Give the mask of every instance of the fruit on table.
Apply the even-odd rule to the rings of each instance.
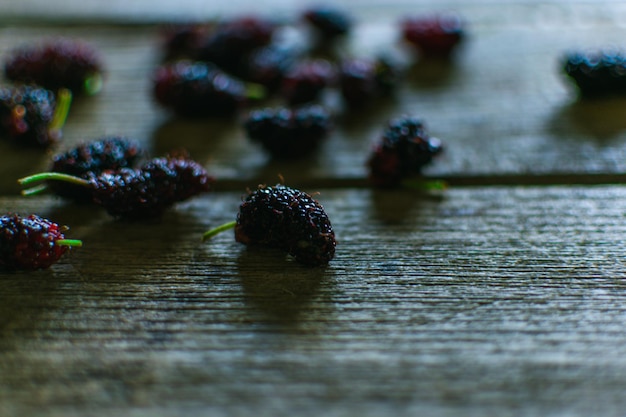
[[[282,81],[280,94],[289,105],[298,105],[317,100],[325,89],[334,83],[336,79],[336,69],[334,64],[327,60],[319,58],[315,59],[309,58],[298,61],[284,76]]]
[[[626,93],[626,56],[622,51],[608,50],[601,50],[593,52],[571,52],[566,55],[563,60],[562,67],[564,72],[576,85],[582,97],[592,97]]]
[[[332,126],[331,115],[324,107],[317,105],[310,105],[297,108],[280,107],[259,109],[250,112],[243,123],[247,135],[252,141],[257,142],[271,155],[278,158],[286,158],[301,157],[311,154],[328,134]]]
[[[32,85],[0,86],[0,136],[19,146],[46,148],[56,143],[61,138],[61,129],[65,122],[71,100],[71,93],[64,89],[59,90],[58,97],[51,91],[41,87]]]
[[[296,261],[308,266],[323,266],[327,264],[334,258],[336,246],[335,234],[327,214],[321,204],[310,195],[300,190],[279,184],[274,186],[263,185],[248,194],[240,206],[236,220],[207,231],[202,238],[206,240],[223,231],[234,227],[235,240],[247,246],[261,246],[278,249],[294,257]]]
[[[101,89],[102,85],[103,64],[100,55],[92,46],[81,40],[66,38],[60,38],[36,44],[25,45],[12,50],[5,60],[4,69],[6,78],[12,81],[27,83],[33,83],[54,91],[63,88],[69,89],[74,94],[95,94]]]
[[[456,14],[452,13],[438,13],[440,14],[407,17],[401,21],[400,26],[401,34],[403,39],[417,50],[425,57],[448,57],[466,36],[465,22]]]
[[[210,191],[214,180],[199,163],[190,159],[185,155],[172,155],[167,157],[153,158],[139,168],[122,168],[115,170],[106,170],[98,174],[87,173],[86,178],[82,178],[70,175],[52,172],[39,173],[17,180],[20,184],[27,185],[43,181],[63,181],[85,187],[89,190],[93,203],[103,207],[110,215],[121,219],[136,220],[156,218],[162,215],[164,211],[178,202],[184,201],[199,194]],[[41,190],[37,187],[22,191],[26,195],[30,195]]]
[[[249,85],[209,63],[183,60],[161,65],[156,69],[153,80],[153,93],[158,103],[181,117],[190,117],[194,118],[212,116],[226,116],[233,115],[243,106],[247,103],[248,99],[262,96],[265,92],[256,85]]]
[[[258,48],[268,45],[271,41],[277,26],[274,22],[259,16],[248,15],[235,17],[218,22],[217,26],[207,34],[206,38],[191,57],[197,60],[209,62],[224,70],[237,75],[240,64],[247,54]]]
[[[373,59],[355,58],[343,60],[339,68],[338,82],[341,95],[346,103],[351,107],[361,107],[377,98],[384,96],[392,92],[398,83],[400,76],[400,71],[388,60],[381,58]]]
[[[96,140],[81,143],[73,148],[54,156],[51,164],[50,171],[86,178],[89,173],[98,174],[106,170],[117,170],[121,168],[133,167],[143,152],[137,142],[128,138],[120,136],[106,136]],[[56,195],[78,201],[91,201],[91,192],[84,187],[60,181],[50,181],[49,185]]]
[[[66,239],[63,233],[67,228],[35,214],[24,217],[13,212],[0,216],[0,268],[11,270],[35,270],[48,268],[55,263],[72,247],[82,246],[82,242],[78,240]]]
[[[430,136],[421,120],[412,116],[401,116],[389,121],[383,132],[382,136],[372,151],[367,162],[369,170],[369,179],[374,186],[385,188],[401,186],[403,181],[420,174],[424,166],[430,164],[435,156],[442,152],[443,148],[440,140]]]

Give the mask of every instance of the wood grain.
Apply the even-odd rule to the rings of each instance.
[[[599,175],[623,175],[626,171],[624,114],[626,102],[620,98],[591,101],[578,100],[574,89],[560,71],[559,62],[565,52],[572,49],[598,48],[616,44],[626,33],[619,19],[624,13],[622,5],[614,3],[595,4],[592,12],[588,3],[566,5],[558,3],[537,8],[523,2],[500,8],[478,2],[466,7],[458,6],[469,22],[467,42],[453,62],[441,63],[420,62],[399,42],[397,22],[407,5],[393,3],[387,12],[369,15],[375,7],[354,12],[363,17],[341,49],[344,55],[371,57],[384,51],[411,65],[394,98],[355,112],[336,107],[336,127],[318,154],[297,162],[275,162],[246,138],[240,119],[191,122],[172,118],[153,102],[150,79],[161,57],[159,51],[160,25],[135,13],[130,23],[110,25],[79,19],[72,26],[54,22],[46,24],[8,24],[0,29],[0,57],[16,46],[52,35],[82,38],[94,44],[103,54],[107,67],[106,86],[99,96],[76,100],[64,132],[64,141],[56,152],[107,134],[122,134],[138,139],[153,153],[162,154],[176,147],[186,147],[220,178],[229,181],[273,182],[280,173],[291,181],[329,184],[333,181],[360,181],[367,176],[366,161],[387,120],[405,113],[422,117],[431,133],[444,141],[446,152],[426,170],[426,175],[444,178],[516,178],[527,175],[553,176],[571,175],[573,179]],[[0,182],[1,190],[6,193],[17,192],[14,178],[48,167],[50,157],[40,152],[17,151],[2,143],[0,160],[7,168]],[[336,91],[329,91],[328,105],[337,104]],[[301,33],[303,28],[294,23],[286,32]],[[252,106],[279,105],[272,101]]]
[[[49,199],[2,200],[8,209],[36,209],[71,226],[72,237],[84,239],[85,245],[47,272],[0,274],[3,290],[0,296],[0,411],[5,415],[248,415],[416,415],[620,415],[624,408],[625,336],[622,327],[625,311],[624,219],[626,195],[623,187],[496,187],[451,189],[442,195],[417,195],[400,192],[382,193],[365,190],[320,190],[318,197],[331,217],[339,240],[337,256],[326,269],[305,269],[269,250],[245,250],[228,232],[203,245],[198,238],[205,229],[233,218],[241,193],[220,193],[179,205],[158,224],[126,224]]]
[[[359,21],[355,33],[340,46],[343,54],[371,57],[383,50],[410,64],[404,83],[394,98],[357,113],[344,114],[331,91],[329,101],[337,111],[336,128],[318,153],[303,161],[278,163],[248,142],[239,123],[245,112],[231,120],[186,121],[173,118],[152,101],[150,76],[160,61],[159,36],[163,22],[214,19],[244,11],[265,12],[291,23],[287,32],[299,37],[301,28],[292,21],[302,2],[238,0],[211,4],[194,0],[121,2],[20,0],[0,3],[0,59],[14,47],[50,36],[79,37],[97,46],[107,61],[105,87],[98,96],[75,99],[60,146],[47,152],[22,150],[0,142],[0,209],[42,215],[70,227],[67,235],[85,242],[45,272],[0,272],[0,417],[169,416],[498,416],[623,416],[626,405],[626,350],[625,215],[626,143],[623,98],[581,102],[560,72],[557,61],[567,49],[622,46],[626,5],[610,1],[457,1],[431,2],[363,0],[352,10]],[[217,191],[176,206],[156,223],[117,222],[98,209],[63,202],[51,196],[20,197],[16,178],[47,168],[53,153],[111,133],[137,138],[150,154],[162,154],[182,145],[218,179]],[[274,250],[246,249],[227,232],[204,244],[199,240],[205,230],[233,219],[246,188],[277,182],[281,174],[287,183],[315,194],[329,214],[338,237],[337,256],[327,268],[304,268]],[[367,184],[365,161],[386,120],[398,114],[417,114],[446,145],[446,151],[426,172],[427,177],[444,178],[453,186],[441,193],[372,190]],[[470,37],[455,60],[446,64],[415,61],[398,42],[397,21],[404,14],[454,8],[469,20]],[[352,7],[353,1],[337,0],[334,4]]]

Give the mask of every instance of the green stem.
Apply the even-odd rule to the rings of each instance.
[[[65,124],[68,115],[72,100],[72,93],[67,89],[63,88],[58,91],[55,110],[52,121],[49,126],[49,131],[58,131],[62,129]]]
[[[102,74],[98,73],[93,73],[87,78],[86,78],[83,86],[84,92],[88,95],[94,95],[98,93],[102,89],[103,83],[103,79]]]
[[[75,176],[56,172],[43,172],[18,179],[18,183],[21,185],[27,185],[38,182],[53,180],[61,181],[87,187],[90,185],[89,181]],[[27,196],[37,194],[45,190],[46,186],[40,183],[39,185],[26,189],[21,192],[22,195]]]
[[[264,99],[267,95],[267,89],[263,85],[256,83],[246,83],[246,97],[251,100],[259,100]]]
[[[39,194],[43,192],[49,188],[46,184],[41,184],[24,190],[22,190],[21,194],[25,196],[29,196]]]
[[[202,241],[205,241],[224,231],[234,228],[237,222],[236,221],[232,221],[227,223],[226,223],[216,227],[204,233],[202,237]]]
[[[81,240],[73,239],[60,239],[55,241],[55,244],[61,246],[76,247],[80,247],[82,246],[82,242]]]

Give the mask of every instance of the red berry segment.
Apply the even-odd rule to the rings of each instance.
[[[246,86],[242,81],[224,72],[213,65],[205,63],[187,61],[183,60],[163,65],[156,70],[153,87],[156,100],[163,106],[170,109],[178,115],[185,117],[204,117],[209,116],[232,115],[246,102],[247,96]]]
[[[136,220],[144,218],[153,218],[161,216],[165,210],[176,203],[181,202],[201,193],[209,191],[214,181],[200,164],[184,156],[173,156],[153,159],[138,169],[123,168],[115,171],[105,171],[99,175],[88,174],[88,183],[92,190],[93,201],[104,208],[108,213],[115,217]]]
[[[101,58],[94,48],[84,42],[71,39],[60,39],[36,45],[31,45],[15,49],[6,60],[4,70],[6,76],[9,80],[28,83],[34,83],[55,91],[61,88],[67,88],[76,94],[83,93],[91,94],[97,92],[101,80],[102,68]]]
[[[335,235],[328,217],[321,204],[306,193],[283,185],[262,186],[248,195],[240,207],[235,227],[235,241],[248,245],[259,245],[276,248],[285,251],[299,262],[306,265],[315,266],[328,264],[334,257],[336,244]]]
[[[279,158],[286,158],[306,156],[318,147],[320,143],[327,135],[331,128],[331,117],[328,111],[317,105],[294,109],[286,108],[268,108],[254,111],[250,113],[244,123],[244,127],[250,139],[259,143],[273,156]]]
[[[47,268],[56,262],[69,250],[70,246],[79,246],[81,241],[66,241],[59,225],[41,217],[33,214],[26,217],[22,217],[16,214],[7,214],[0,217],[0,266],[6,269],[17,270],[34,270]]]
[[[387,125],[380,141],[375,147],[367,163],[370,171],[370,179],[375,186],[384,187],[394,187],[413,176],[420,174],[424,166],[430,164],[435,156],[443,150],[440,140],[429,135],[422,121],[413,117],[404,116],[391,120]]]
[[[121,168],[133,167],[142,152],[137,142],[120,136],[109,136],[94,141],[81,144],[63,153],[54,156],[50,171],[86,178],[90,172],[97,175],[106,170],[117,170]],[[62,197],[80,201],[91,201],[91,193],[85,187],[58,181],[51,181],[50,186],[55,193]]]
[[[401,22],[401,31],[403,39],[416,48],[426,57],[448,57],[465,36],[464,22],[455,14],[438,14],[431,16],[415,17],[407,18]]]
[[[47,147],[59,140],[59,132],[50,128],[54,119],[56,102],[54,94],[49,90],[33,86],[0,87],[0,135],[18,145],[30,147]]]

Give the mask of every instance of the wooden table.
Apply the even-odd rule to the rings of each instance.
[[[610,1],[561,1],[451,2],[365,1],[352,11],[358,23],[342,50],[360,57],[390,50],[403,57],[408,51],[398,44],[397,21],[402,14],[454,9],[468,20],[470,36],[452,65],[414,63],[395,99],[341,119],[320,152],[303,162],[277,162],[249,143],[237,120],[184,121],[172,118],[152,100],[150,76],[160,59],[158,40],[163,21],[208,20],[242,12],[271,13],[288,22],[304,4],[236,1],[215,7],[191,0],[155,5],[148,1],[124,2],[66,1],[23,0],[0,6],[0,53],[51,34],[83,38],[100,48],[108,64],[104,89],[97,96],[75,100],[65,130],[61,150],[109,133],[134,137],[153,155],[184,145],[218,180],[216,191],[177,205],[158,222],[130,223],[112,220],[105,212],[65,202],[51,195],[21,197],[15,179],[47,168],[51,154],[0,144],[0,205],[3,211],[34,212],[71,227],[70,234],[85,243],[47,271],[0,272],[0,416],[458,416],[622,416],[626,407],[626,188],[626,98],[582,101],[560,71],[559,61],[566,50],[624,45],[626,5]],[[287,184],[315,193],[331,218],[338,240],[337,255],[327,268],[304,268],[269,250],[247,250],[227,232],[204,244],[199,238],[206,229],[233,219],[246,188],[277,181],[281,174]],[[401,113],[422,116],[432,134],[443,139],[447,151],[426,170],[427,177],[447,180],[451,187],[443,192],[377,191],[367,184],[364,162],[387,119]]]

